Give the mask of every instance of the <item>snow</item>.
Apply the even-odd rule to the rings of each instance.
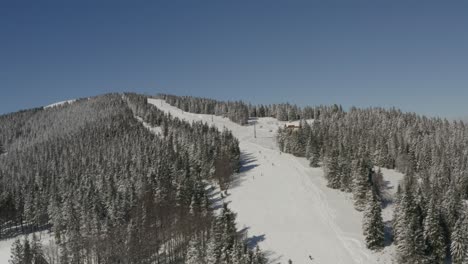
[[[403,178],[404,175],[394,170],[384,169],[386,168],[381,168],[381,170],[384,176],[384,180],[386,184],[385,192],[383,195],[387,200],[387,204],[384,208],[382,212],[382,214],[384,222],[392,220],[393,212],[393,199],[397,191],[399,183]]]
[[[4,239],[6,240],[0,240],[0,263],[9,263],[8,261],[10,260],[11,254],[11,247],[15,240],[19,238],[23,240],[25,236],[21,235],[14,238]],[[53,240],[53,235],[47,231],[41,231],[35,233],[37,237],[41,239],[42,244],[44,245],[44,249],[47,249],[52,242]],[[29,238],[31,238],[33,234],[29,234]]]
[[[9,258],[10,260],[11,250],[11,246],[15,240],[16,239],[10,239],[6,240],[0,240],[0,263],[8,263]]]
[[[44,109],[55,107],[67,104],[70,104],[76,101],[75,99],[71,99],[73,100],[68,100],[55,103],[45,106]]]
[[[239,229],[247,229],[252,240],[258,243],[262,249],[266,251],[271,263],[286,263],[290,259],[295,263],[331,263],[335,264],[374,263],[392,263],[394,248],[391,244],[379,252],[372,252],[365,247],[364,238],[362,234],[362,214],[354,209],[351,195],[326,187],[322,169],[309,167],[306,159],[279,152],[276,144],[275,135],[278,128],[288,123],[271,118],[260,118],[250,121],[248,126],[241,126],[219,116],[188,113],[172,106],[159,99],[148,99],[148,102],[176,117],[189,121],[202,121],[220,128],[227,128],[239,139],[243,162],[241,171],[230,186],[226,200],[233,211],[237,213],[237,221]],[[398,181],[402,178],[402,174],[390,170],[382,169],[389,194],[394,195]],[[391,220],[393,207],[390,201],[384,210],[385,221]],[[257,137],[254,139],[254,121]]]
[[[156,127],[152,126],[143,120],[141,117],[135,116],[136,119],[143,124],[144,127],[148,129],[148,130],[156,135],[160,136],[162,134],[162,130],[161,127]]]
[[[236,175],[225,200],[233,211],[237,213],[238,228],[248,230],[251,241],[256,242],[266,251],[271,263],[286,263],[289,258],[296,264],[331,263],[335,264],[376,263],[393,263],[394,245],[387,245],[381,252],[373,252],[365,248],[364,238],[362,234],[362,214],[354,209],[351,195],[326,187],[322,169],[309,167],[306,159],[279,152],[275,138],[277,129],[289,123],[270,118],[261,118],[250,120],[248,126],[240,126],[223,117],[188,113],[172,106],[159,99],[148,99],[149,102],[162,110],[187,121],[202,121],[220,128],[227,128],[239,139],[243,162],[241,172]],[[388,225],[393,213],[392,198],[403,175],[393,170],[381,169],[387,184],[388,203],[383,210],[383,219]],[[0,263],[8,263],[11,245],[16,238],[0,241]],[[152,127],[140,118],[136,117],[146,127],[156,134],[161,134],[161,127]],[[43,233],[43,245],[54,244],[51,234]],[[70,100],[46,106],[51,107],[75,101]],[[254,122],[257,137],[254,139],[254,127]]]
[[[295,120],[297,121],[291,121],[285,122],[283,123],[287,126],[293,125],[291,126],[299,126],[301,122],[300,120]],[[307,120],[303,120],[310,125],[312,125],[314,121],[314,119],[305,119]]]

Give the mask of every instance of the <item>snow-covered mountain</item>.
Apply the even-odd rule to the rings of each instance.
[[[319,168],[310,168],[306,159],[279,152],[275,137],[278,127],[283,127],[287,122],[277,120],[273,118],[261,118],[250,120],[248,126],[241,126],[223,117],[189,113],[172,106],[160,99],[149,99],[150,103],[173,116],[189,121],[202,121],[220,128],[228,128],[240,141],[242,164],[241,172],[235,178],[226,200],[237,215],[238,225],[242,228],[248,228],[252,240],[259,242],[260,246],[268,252],[271,263],[286,263],[290,259],[295,263],[341,263],[345,264],[364,263],[391,263],[394,247],[389,247],[381,252],[372,252],[366,248],[362,230],[362,214],[354,209],[350,195],[328,188],[323,177],[323,170]],[[392,170],[383,169],[384,176],[388,183],[388,191],[393,195],[399,180],[404,176]],[[392,216],[392,207],[388,206],[384,211],[384,220],[389,221]]]
[[[41,242],[52,257],[80,258],[75,252],[91,258],[106,258],[105,262],[130,259],[132,263],[218,263],[265,264],[264,255],[270,264],[287,263],[389,264],[394,263],[410,263],[424,259],[431,263],[466,259],[468,215],[465,201],[468,194],[465,162],[468,131],[464,124],[378,108],[343,110],[339,105],[301,108],[288,104],[251,106],[241,102],[223,102],[202,98],[161,95],[153,97],[128,93],[106,95],[82,100],[72,100],[0,117],[0,187],[5,189],[0,198],[0,235],[5,238],[0,241],[0,263],[7,263],[15,236],[34,231],[46,238]],[[378,239],[377,247],[370,246],[374,238]],[[57,247],[52,236],[61,242]],[[22,247],[15,242],[18,253]],[[378,167],[374,164],[405,172]],[[368,229],[373,222],[375,229]]]

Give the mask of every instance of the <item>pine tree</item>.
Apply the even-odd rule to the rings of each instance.
[[[216,264],[217,262],[217,257],[218,253],[216,251],[217,246],[215,240],[215,236],[213,235],[211,235],[207,243],[206,250],[205,258],[206,264]],[[210,233],[213,234],[213,232]]]
[[[0,155],[4,154],[6,152],[4,147],[2,143],[0,141]]]
[[[314,168],[315,168],[319,167],[320,157],[319,151],[317,147],[316,149],[314,149],[309,160],[309,165]]]
[[[36,264],[47,264],[47,262],[45,259],[41,242],[36,235],[37,234],[33,234],[31,244],[31,249],[33,257],[33,263]]]
[[[341,154],[338,160],[339,168],[339,173],[340,187],[341,191],[347,192],[351,192],[352,188],[351,167],[349,163],[349,158]]]
[[[423,232],[423,217],[421,208],[417,203],[413,191],[414,190],[412,176],[406,175],[407,179],[404,193],[400,200],[397,227],[398,231],[397,236],[398,240],[396,240],[397,243],[398,259],[401,263],[423,263],[426,261],[425,252],[425,246]]]
[[[267,262],[267,261],[263,253],[258,246],[255,249],[252,260],[252,264],[266,264]]]
[[[243,251],[242,249],[241,242],[237,240],[231,252],[230,260],[231,258],[231,264],[243,264],[243,258],[242,260],[243,255]]]
[[[201,253],[201,249],[199,248],[199,244],[196,238],[194,236],[189,242],[187,250],[185,263],[188,264],[196,264],[203,263],[203,257]]]
[[[289,110],[288,113],[288,119],[289,121],[293,121],[297,119],[297,107],[295,106],[291,106],[287,109]]]
[[[340,180],[339,175],[340,177],[339,159],[338,155],[339,155],[338,151],[332,151],[332,153],[327,157],[325,165],[326,165],[326,169],[325,178],[326,178],[328,183],[327,186],[331,188],[337,189],[340,188]]]
[[[456,189],[455,182],[452,181],[449,186],[442,200],[442,209],[444,212],[444,219],[449,230],[449,232],[452,232],[452,228],[454,227],[456,222],[459,217],[463,207],[463,203],[461,199],[460,194]]]
[[[432,263],[443,263],[445,259],[445,240],[441,223],[439,209],[435,202],[434,198],[432,198],[429,204],[429,207],[424,220],[424,238],[426,242],[426,251],[430,258]]]
[[[369,190],[367,195],[368,199],[368,203],[366,209],[364,213],[363,230],[365,237],[366,242],[366,246],[370,249],[374,250],[383,248],[384,244],[384,226],[381,213],[381,204],[374,190]]]
[[[464,264],[468,263],[468,218],[465,213],[465,215],[459,218],[455,226],[451,236],[451,244],[450,251],[451,249],[452,260],[454,264]]]
[[[10,264],[23,264],[24,262],[24,247],[19,239],[16,239],[11,248],[11,256]]]
[[[32,264],[34,257],[33,251],[32,251],[30,243],[28,238],[27,237],[24,239],[23,252],[23,264]]]
[[[286,110],[284,106],[279,106],[277,107],[276,118],[280,121],[287,121],[288,119],[288,112],[287,114]]]
[[[392,237],[395,244],[397,245],[400,237],[403,220],[401,210],[401,205],[400,205],[402,193],[401,192],[401,186],[402,185],[398,184],[397,191],[395,195],[394,202],[394,207],[392,223],[393,237]]]
[[[366,197],[367,193],[370,188],[370,168],[368,164],[363,158],[354,163],[353,174],[353,193],[355,208],[360,211],[364,210],[366,203]]]
[[[315,138],[311,135],[310,134],[306,147],[306,157],[309,161],[309,165],[314,168],[319,167],[320,151],[320,150]]]

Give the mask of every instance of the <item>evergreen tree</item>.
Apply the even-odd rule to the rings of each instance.
[[[468,219],[465,214],[464,216],[459,218],[455,226],[451,236],[451,244],[450,251],[452,256],[452,260],[454,264],[464,264],[468,263]]]
[[[363,230],[365,236],[366,246],[370,249],[374,250],[383,248],[384,244],[384,226],[381,213],[381,204],[374,190],[369,190],[367,195],[368,199],[368,203],[366,209],[364,213]]]
[[[198,242],[196,238],[194,236],[189,242],[187,251],[185,261],[186,264],[197,264],[202,263],[204,262],[203,257],[202,253],[201,255],[201,250]]]
[[[267,261],[264,255],[261,251],[259,247],[257,246],[255,249],[252,259],[252,264],[266,264],[267,262]]]
[[[426,251],[429,256],[431,263],[443,263],[445,259],[445,238],[443,232],[444,232],[441,223],[439,208],[436,204],[434,199],[431,199],[428,210],[425,217],[424,222],[424,238],[426,242]]]
[[[311,137],[308,141],[306,149],[306,157],[307,157],[309,161],[309,165],[314,168],[319,167],[320,155],[320,150],[315,138],[313,138]]]
[[[350,165],[349,158],[347,158],[343,153],[339,158],[338,160],[339,170],[340,190],[346,192],[351,192],[352,188],[351,166]]]
[[[16,239],[11,248],[11,256],[10,264],[21,264],[25,263],[24,258],[24,247],[20,240],[18,239]]]
[[[398,234],[396,242],[397,244],[398,260],[402,263],[424,263],[427,261],[425,255],[425,246],[423,234],[423,219],[422,210],[416,202],[416,198],[414,196],[413,191],[408,190],[414,190],[412,180],[405,182],[405,192],[401,198],[399,208],[400,209],[397,226]]]
[[[206,248],[206,264],[216,264],[217,262],[217,256],[218,254],[216,250],[217,250],[217,246],[215,240],[215,236],[212,235],[208,240]]]
[[[366,196],[370,188],[370,180],[369,182],[370,174],[370,167],[367,162],[363,159],[359,159],[358,161],[354,163],[353,174],[353,191],[354,203],[357,210],[362,211],[365,207],[367,201]]]
[[[325,176],[327,180],[328,184],[327,186],[331,188],[337,189],[340,188],[340,177],[339,158],[338,154],[339,155],[338,151],[334,150],[326,159],[325,166],[326,166],[325,171]]]

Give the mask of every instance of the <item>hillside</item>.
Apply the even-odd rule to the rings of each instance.
[[[0,142],[2,146],[0,165],[0,263],[7,263],[11,244],[15,263],[27,263],[32,258],[37,263],[111,263],[198,263],[222,259],[226,261],[240,261],[258,264],[264,263],[263,253],[258,249],[247,247],[246,232],[239,232],[236,227],[235,216],[227,205],[220,204],[221,209],[214,214],[215,206],[209,184],[214,184],[224,189],[231,176],[239,167],[239,155],[238,140],[228,131],[221,131],[198,122],[188,123],[165,114],[147,103],[145,96],[134,94],[109,94],[101,96],[0,116]],[[54,232],[44,237],[54,237],[56,251],[46,246],[41,248],[38,234],[43,230]],[[13,239],[23,237],[20,241],[13,243]]]
[[[391,263],[393,247],[381,253],[374,253],[366,248],[362,232],[362,214],[355,210],[350,196],[327,187],[321,168],[309,168],[307,161],[279,151],[275,138],[277,129],[287,123],[273,118],[261,118],[250,120],[247,126],[239,125],[219,116],[188,113],[169,105],[160,99],[149,99],[149,103],[174,116],[189,121],[202,121],[220,128],[227,128],[240,140],[241,158],[242,166],[232,185],[227,198],[232,209],[237,213],[240,226],[248,229],[254,240],[259,241],[262,248],[268,251],[271,263],[284,262],[290,259],[297,263]],[[388,187],[392,195],[402,175],[391,170],[384,170],[384,175],[389,182]],[[392,214],[390,205],[386,211],[386,220],[389,221]],[[255,122],[256,138],[254,136],[254,127]]]
[[[31,242],[35,258],[43,258],[50,263],[117,263],[207,264],[322,263],[383,263],[460,263],[466,258],[468,229],[466,159],[467,129],[463,123],[378,108],[344,110],[338,105],[301,108],[290,104],[257,105],[192,97],[160,96],[154,98],[125,92],[62,102],[48,106],[0,116],[0,262],[9,260],[11,246],[16,259]],[[43,236],[41,250],[32,234]],[[29,239],[14,240],[29,235]]]

